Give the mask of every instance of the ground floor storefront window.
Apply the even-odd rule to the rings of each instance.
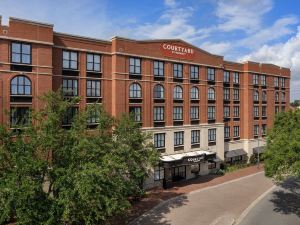
[[[156,181],[163,180],[164,178],[164,168],[160,166],[155,166],[154,169],[154,181]]]
[[[180,166],[176,167],[172,167],[172,168],[171,171],[172,169],[171,175],[172,173],[172,181],[177,181],[181,180],[186,179],[186,166]]]

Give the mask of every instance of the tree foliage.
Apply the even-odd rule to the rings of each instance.
[[[43,97],[46,106],[40,111],[32,113],[33,123],[29,127],[21,129],[21,132],[16,132],[5,127],[0,127],[0,225],[14,220],[19,224],[44,224],[48,225],[57,224],[87,224],[92,225],[105,223],[108,218],[126,210],[130,205],[130,196],[140,196],[143,192],[141,182],[146,178],[149,166],[157,163],[158,155],[148,138],[130,118],[124,115],[118,120],[111,117],[101,108],[94,106],[78,113],[69,129],[62,128],[61,123],[69,107],[75,104],[80,99],[65,100],[60,93],[50,92]],[[88,128],[87,119],[90,114],[98,112],[98,125],[92,130]]]
[[[280,180],[288,176],[300,176],[300,110],[296,110],[295,112],[289,111],[291,112],[281,113],[277,115],[273,127],[268,134],[267,145],[267,149],[264,154],[265,164],[265,172],[267,176],[273,177],[278,180]]]

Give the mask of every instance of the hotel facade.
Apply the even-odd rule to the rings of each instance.
[[[2,25],[0,20],[0,122],[14,127],[26,122],[29,110],[33,109],[38,110],[43,106],[38,97],[51,90],[62,89],[67,97],[80,96],[82,100],[68,111],[62,125],[69,126],[77,110],[83,110],[90,104],[101,104],[107,112],[116,117],[124,113],[132,113],[136,121],[141,124],[141,130],[152,133],[154,145],[161,154],[160,163],[157,167],[150,169],[150,176],[144,183],[146,188],[163,185],[167,186],[180,179],[188,179],[213,172],[219,168],[221,162],[233,163],[241,161],[247,161],[252,154],[261,152],[265,143],[264,136],[273,123],[276,113],[289,110],[290,90],[290,70],[275,65],[252,62],[238,63],[224,60],[223,56],[214,55],[181,40],[174,39],[160,40],[134,40],[115,36],[110,40],[102,40],[54,32],[53,25],[10,17],[8,26]],[[90,123],[98,122],[91,118]]]

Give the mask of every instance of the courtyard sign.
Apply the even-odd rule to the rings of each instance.
[[[176,58],[189,59],[189,60],[193,59],[194,55],[194,49],[187,47],[175,44],[163,43],[161,46],[161,50],[164,56]]]

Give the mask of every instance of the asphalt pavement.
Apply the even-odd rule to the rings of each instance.
[[[131,223],[129,225],[212,225],[231,225],[242,213],[248,206],[260,196],[274,185],[272,181],[264,176],[264,172],[262,172],[235,180],[226,183],[192,192],[188,194],[171,199],[160,204]]]
[[[254,206],[248,213],[244,218],[239,225],[300,225],[300,181],[293,178],[291,178],[286,181],[282,183],[277,185],[273,191],[269,193]]]

